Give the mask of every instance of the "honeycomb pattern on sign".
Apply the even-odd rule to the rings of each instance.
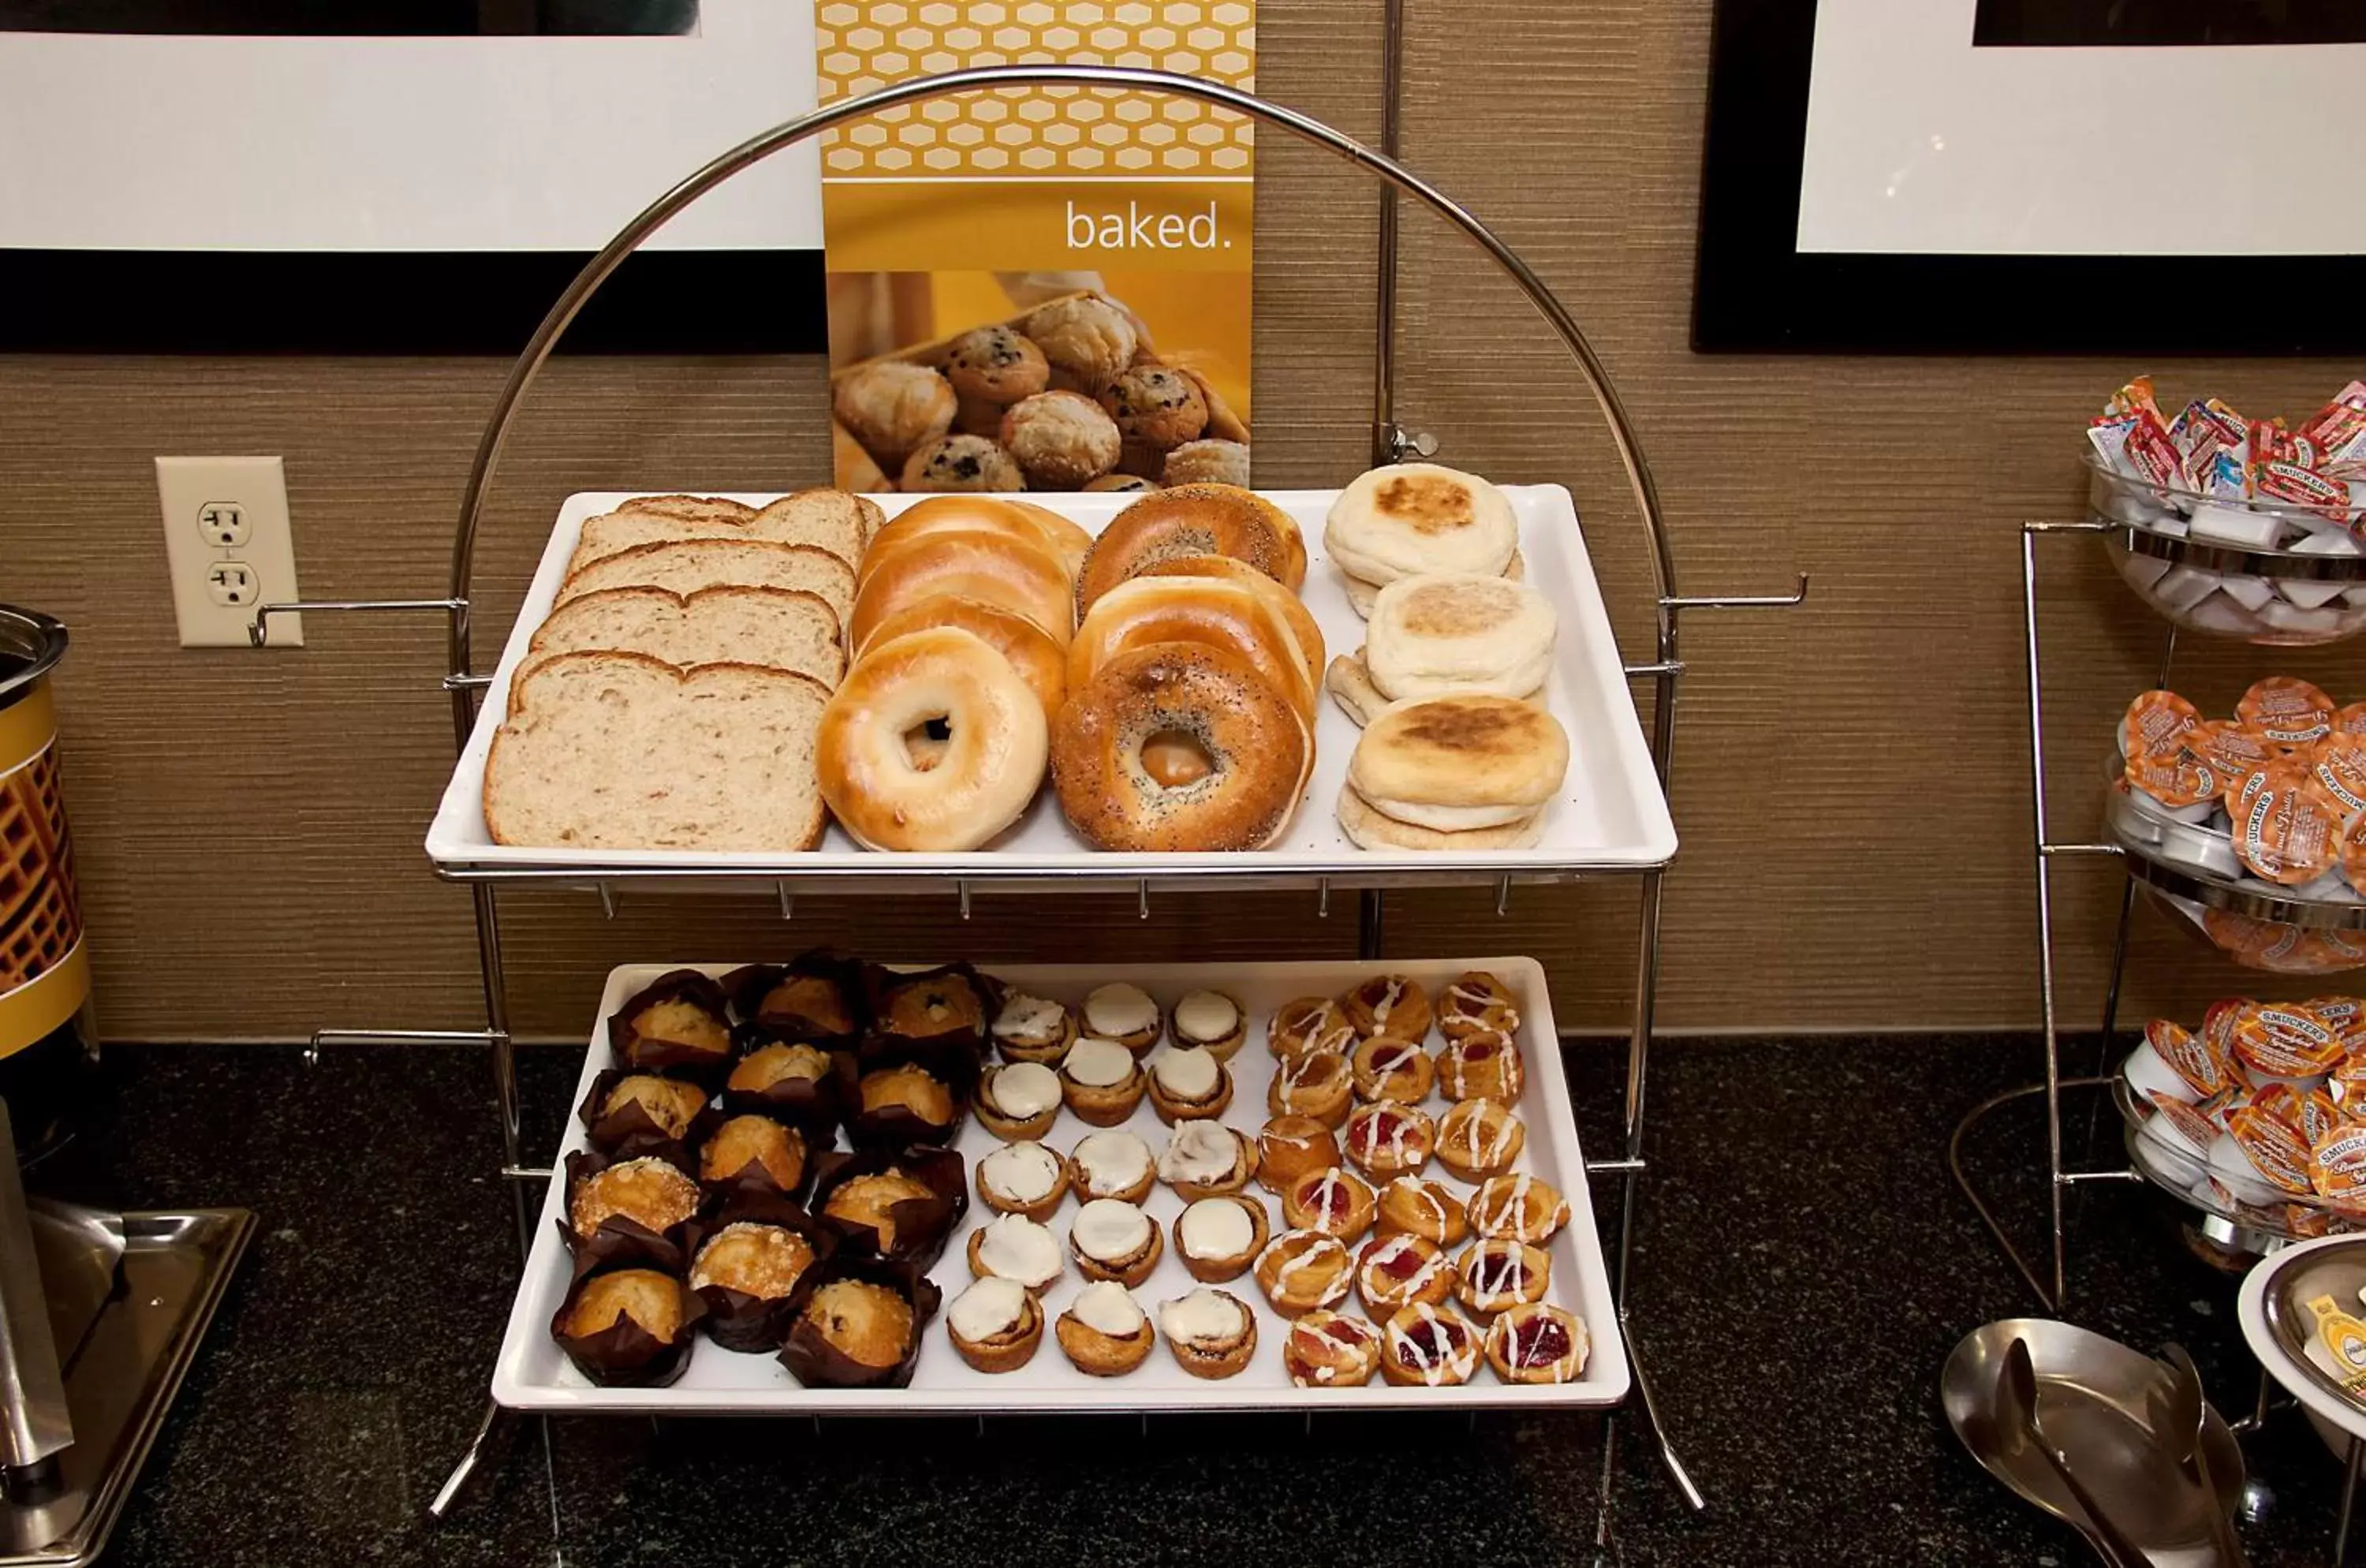
[[[1167,70],[1247,90],[1255,87],[1255,7],[1245,0],[822,0],[817,10],[821,102],[828,103],[918,75],[977,66],[1036,63],[1099,64]],[[1098,88],[1006,88],[884,110],[869,121],[828,131],[822,140],[825,178],[1109,175],[1224,177],[1248,175],[1252,164],[1253,124],[1236,114],[1200,104]]]

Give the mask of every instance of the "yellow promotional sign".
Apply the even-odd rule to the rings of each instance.
[[[54,748],[56,716],[45,683],[0,712],[0,1057],[36,1043],[74,1016],[89,995],[90,978]]]
[[[1191,99],[1110,89],[1054,86],[997,89],[899,106],[827,133],[821,151],[839,484],[860,489],[1078,489],[1087,482],[1245,476],[1250,457],[1250,304],[1254,175],[1253,125],[1242,117]],[[1248,90],[1255,83],[1255,11],[1245,0],[823,0],[817,8],[820,96],[825,104],[911,77],[976,66],[1059,62],[1164,69]]]

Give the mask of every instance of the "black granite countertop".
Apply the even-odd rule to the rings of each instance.
[[[1599,1418],[1371,1416],[719,1422],[586,1419],[512,1422],[485,1477],[446,1523],[428,1526],[422,1510],[476,1427],[516,1272],[513,1218],[499,1180],[487,1063],[478,1052],[354,1049],[309,1069],[291,1048],[117,1047],[88,1154],[130,1206],[246,1204],[261,1216],[254,1244],[120,1525],[109,1564],[231,1568],[317,1564],[1097,1563],[1161,1561],[1406,1563],[1584,1562],[1594,1541],[1603,1438]],[[2078,1540],[2011,1498],[1960,1452],[1937,1410],[1936,1370],[1963,1332],[2031,1305],[1945,1176],[1945,1137],[1966,1107],[2035,1070],[2033,1042],[1980,1037],[1669,1043],[1655,1057],[1648,1190],[1638,1235],[1634,1337],[1710,1513],[1688,1517],[1631,1425],[1618,1427],[1616,1560],[1630,1564],[2069,1564],[2086,1560]],[[2191,1258],[2149,1191],[2119,1186],[2079,1194],[2069,1317],[2148,1350],[2173,1337],[2191,1347],[2223,1412],[2248,1411],[2258,1383],[2233,1317],[2233,1282]],[[2327,1563],[2338,1467],[2289,1407],[2246,1446],[2278,1506],[2247,1538],[2261,1565]],[[580,1056],[535,1049],[523,1063],[535,1149],[552,1148]],[[1572,1051],[1583,1130],[1606,1148],[1622,1056],[1610,1047]],[[1983,1143],[2000,1156],[2034,1150],[2035,1115],[2000,1117]],[[2040,1190],[2022,1171],[2016,1190],[2033,1228]]]

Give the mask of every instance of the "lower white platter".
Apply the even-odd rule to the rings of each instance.
[[[1248,1039],[1232,1060],[1235,1097],[1222,1121],[1253,1135],[1267,1118],[1264,1097],[1274,1068],[1263,1025],[1276,1006],[1297,996],[1338,994],[1377,973],[1404,975],[1434,992],[1467,969],[1491,970],[1516,995],[1523,1021],[1516,1037],[1527,1066],[1527,1090],[1515,1108],[1529,1134],[1517,1167],[1559,1189],[1572,1208],[1572,1221],[1545,1248],[1552,1263],[1547,1299],[1580,1318],[1590,1338],[1591,1354],[1580,1378],[1556,1386],[1504,1384],[1482,1362],[1469,1382],[1449,1388],[1396,1387],[1376,1376],[1361,1388],[1301,1389],[1290,1384],[1280,1358],[1288,1320],[1271,1309],[1250,1274],[1222,1286],[1249,1305],[1256,1319],[1258,1344],[1248,1367],[1233,1378],[1209,1382],[1184,1372],[1162,1342],[1137,1371],[1119,1378],[1092,1378],[1071,1366],[1048,1332],[1031,1362],[1013,1373],[984,1374],[970,1368],[948,1343],[942,1313],[928,1325],[911,1386],[899,1390],[803,1388],[772,1355],[729,1352],[702,1338],[679,1381],[661,1388],[596,1387],[575,1370],[552,1340],[548,1327],[567,1287],[569,1261],[557,1228],[564,1208],[563,1174],[553,1179],[494,1373],[492,1397],[508,1409],[554,1413],[667,1413],[743,1416],[840,1413],[918,1414],[1606,1406],[1621,1401],[1630,1385],[1541,966],[1527,957],[1459,960],[1132,966],[987,965],[986,972],[1016,987],[1073,1004],[1098,984],[1129,980],[1166,1005],[1192,988],[1222,989],[1240,999],[1247,1015]],[[971,1116],[955,1142],[971,1179],[971,1206],[930,1274],[951,1302],[969,1282],[966,1237],[994,1216],[975,1198],[975,1162],[1000,1143]],[[625,965],[610,972],[573,1104],[611,1060],[605,1021],[625,999],[674,965]],[[1155,1272],[1132,1294],[1148,1310],[1195,1287],[1170,1244]],[[1143,1205],[1168,1236],[1184,1201],[1161,1182]],[[1073,1267],[1042,1295],[1046,1318],[1057,1318],[1082,1285]],[[1157,1152],[1168,1134],[1145,1100],[1127,1125]],[[1064,1154],[1091,1129],[1065,1110],[1044,1143]],[[1433,1160],[1420,1174],[1464,1195],[1472,1190]],[[1077,1204],[1072,1196],[1047,1223],[1064,1243]],[[1254,1182],[1246,1191],[1265,1202],[1276,1234],[1283,1229],[1276,1199]],[[560,1156],[586,1146],[581,1122],[571,1119]],[[1353,1294],[1337,1310],[1368,1316]],[[1447,1103],[1435,1092],[1423,1108],[1439,1115]],[[736,965],[693,965],[719,976]]]

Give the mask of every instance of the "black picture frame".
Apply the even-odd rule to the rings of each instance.
[[[465,253],[0,250],[0,353],[205,355],[515,355],[591,254],[558,252]],[[559,340],[560,354],[740,355],[825,353],[828,340],[824,258],[819,249],[750,251],[645,251],[627,258]]]
[[[1815,0],[1715,0],[1691,344],[1699,353],[2184,354],[2270,355],[2355,354],[2366,349],[2366,314],[2321,306],[2366,289],[2366,256],[2236,256],[1801,254],[1796,247],[1816,13]],[[2214,299],[2288,303],[2289,308],[2188,309],[2175,303],[2192,297],[2196,267],[2208,267]]]

